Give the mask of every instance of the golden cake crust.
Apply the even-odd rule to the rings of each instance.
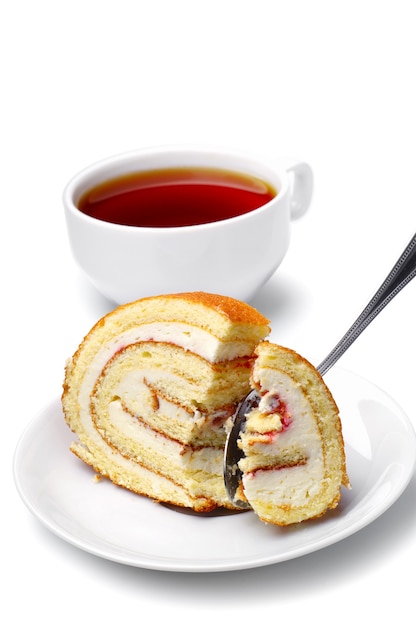
[[[269,326],[270,321],[257,310],[243,302],[227,296],[205,292],[186,292],[180,293],[145,297],[135,302],[146,302],[146,301],[154,303],[172,300],[182,300],[199,304],[209,309],[213,309],[218,313],[229,319],[232,323],[252,324],[260,326]],[[102,324],[114,314],[118,314],[121,310],[130,308],[133,303],[127,303],[119,306],[115,310],[110,312],[100,319],[93,328]]]
[[[190,292],[186,293],[181,293],[168,296],[162,296],[160,297],[179,298],[193,302],[197,302],[203,305],[216,310],[229,318],[233,322],[262,325],[267,325],[271,322],[254,308],[248,306],[243,302],[227,296],[203,292]]]

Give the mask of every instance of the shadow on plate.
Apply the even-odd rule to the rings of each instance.
[[[198,517],[208,517],[206,518],[215,517],[219,517],[239,514],[249,512],[247,509],[235,510],[228,509],[224,507],[220,507],[211,511],[205,512],[197,512],[191,509],[164,503],[159,504],[168,509],[173,511],[184,515],[188,515]]]

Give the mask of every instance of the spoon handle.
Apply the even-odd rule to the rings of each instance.
[[[319,372],[323,375],[332,367],[363,331],[378,314],[410,281],[416,274],[416,234],[415,234],[378,290],[353,324],[343,337],[317,368]]]

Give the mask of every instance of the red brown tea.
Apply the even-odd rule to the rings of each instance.
[[[79,210],[88,215],[101,220],[124,225],[162,228],[195,225],[218,221],[244,214],[262,206],[275,197],[277,192],[270,184],[253,176],[226,170],[207,168],[173,168],[133,173],[109,180],[91,189],[80,198],[78,205]]]

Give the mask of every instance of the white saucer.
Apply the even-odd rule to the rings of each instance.
[[[115,486],[107,480],[95,481],[93,471],[67,450],[74,437],[65,424],[57,398],[36,416],[26,429],[17,445],[14,461],[14,473],[17,489],[28,508],[43,524],[58,536],[81,549],[107,559],[134,566],[159,570],[204,572],[244,569],[277,563],[307,554],[344,539],[369,524],[384,512],[399,497],[412,477],[416,461],[416,437],[410,421],[396,403],[380,389],[362,378],[343,369],[334,368],[325,378],[340,409],[346,446],[347,466],[353,490],[343,492],[339,508],[320,519],[286,528],[280,528],[264,524],[252,513],[201,515],[179,511],[156,503]]]

